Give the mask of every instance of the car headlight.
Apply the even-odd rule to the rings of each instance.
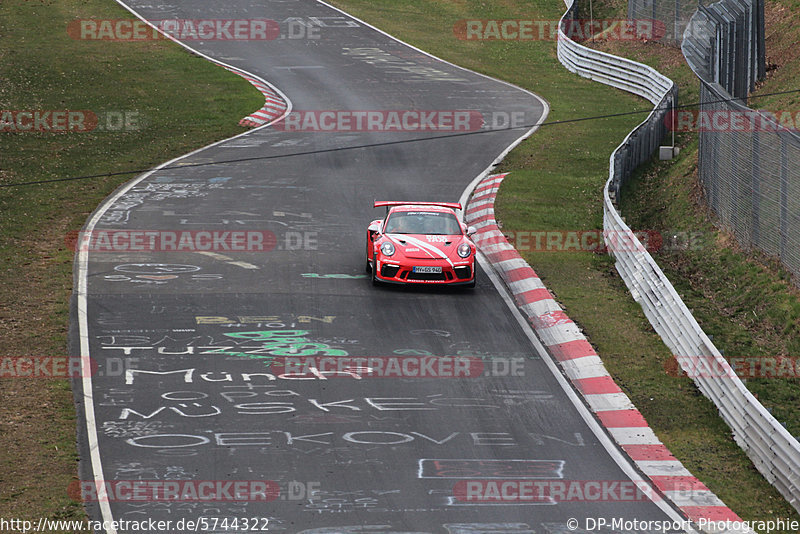
[[[459,256],[463,258],[466,258],[470,256],[471,252],[471,248],[467,243],[463,243],[458,247],[457,251]]]
[[[395,252],[395,248],[392,242],[386,241],[381,246],[381,252],[386,256],[392,256]]]

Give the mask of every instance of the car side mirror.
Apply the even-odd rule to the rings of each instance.
[[[380,230],[382,221],[380,220],[376,220],[369,224],[368,231],[370,236],[374,241],[375,235],[380,234]]]
[[[475,227],[473,226],[469,226],[467,229],[467,236],[471,236],[475,234],[477,231]]]

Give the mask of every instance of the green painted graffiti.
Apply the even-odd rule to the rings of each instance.
[[[221,349],[216,353],[263,360],[268,368],[274,363],[278,365],[275,361],[277,356],[311,356],[315,355],[334,356],[348,356],[345,350],[333,349],[327,344],[313,342],[306,337],[310,332],[306,330],[268,330],[262,331],[227,333],[225,335],[232,338],[249,340],[255,342],[262,342],[259,351],[265,351],[265,354],[259,354],[225,351]]]
[[[365,274],[349,275],[351,274],[329,274],[307,273],[302,273],[301,276],[305,278],[315,278],[338,279],[364,279],[369,277]]]

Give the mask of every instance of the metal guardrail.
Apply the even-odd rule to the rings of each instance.
[[[568,8],[559,24],[559,30],[557,52],[560,62],[569,70],[582,76],[641,96],[653,103],[655,107],[645,120],[634,129],[611,155],[609,182],[606,189],[614,203],[619,197],[620,189],[633,170],[651,157],[667,130],[664,117],[677,104],[677,88],[671,80],[651,67],[623,58],[585,47],[571,40],[562,30],[564,21],[574,18],[577,6],[574,0],[566,0]]]
[[[677,90],[671,80],[645,65],[587,48],[571,40],[559,29],[558,58],[566,68],[583,76],[645,97],[656,106],[646,119],[632,131],[610,157],[609,177],[604,188],[604,231],[618,271],[635,299],[642,307],[647,318],[679,361],[685,371],[698,375],[694,362],[703,361],[714,372],[692,377],[700,391],[716,405],[721,416],[732,430],[735,441],[749,456],[758,470],[775,486],[794,508],[800,511],[800,444],[751,394],[700,327],[667,278],[650,255],[622,219],[615,206],[621,186],[636,166],[650,158],[665,132],[663,117],[676,102]],[[566,0],[568,8],[561,20],[560,27],[575,14],[574,0]],[[619,235],[624,235],[631,246],[621,250]]]

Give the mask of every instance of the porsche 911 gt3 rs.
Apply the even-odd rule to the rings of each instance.
[[[459,285],[475,287],[475,260],[476,246],[469,237],[476,231],[471,227],[465,227],[454,212],[462,207],[458,203],[377,201],[373,207],[387,207],[386,218],[372,221],[367,230],[366,263],[367,272],[371,274],[373,284],[381,283]]]

